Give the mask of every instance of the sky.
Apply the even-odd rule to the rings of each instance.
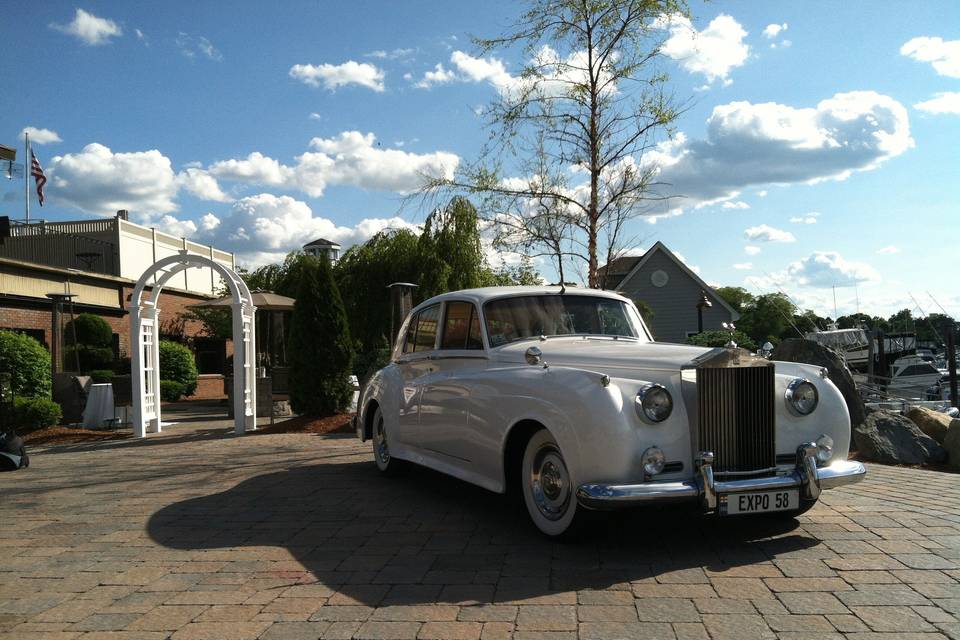
[[[48,178],[45,206],[31,205],[31,217],[58,220],[93,218],[128,208],[132,220],[237,253],[239,262],[251,266],[271,262],[319,236],[350,246],[385,228],[414,227],[424,221],[427,205],[409,197],[425,173],[448,175],[476,158],[489,134],[480,111],[515,79],[526,60],[519,50],[479,52],[469,37],[501,35],[522,8],[516,2],[235,2],[50,2],[9,4],[0,23],[0,143],[22,149],[26,129]],[[685,107],[672,135],[647,157],[679,195],[665,215],[635,220],[629,230],[636,253],[661,240],[712,285],[743,286],[754,294],[784,291],[800,306],[830,316],[855,312],[888,315],[902,308],[960,316],[960,291],[952,274],[960,228],[960,3],[950,0],[915,3],[907,12],[899,2],[692,2],[690,20],[668,16],[658,21],[670,91]],[[0,214],[23,218],[23,182],[13,179],[0,186]],[[556,275],[548,264],[537,264],[546,279]]]

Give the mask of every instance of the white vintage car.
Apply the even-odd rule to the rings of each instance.
[[[500,287],[453,292],[429,299],[412,310],[399,331],[390,364],[373,375],[361,393],[356,426],[360,440],[372,439],[375,464],[386,474],[408,462],[424,465],[496,492],[519,489],[533,523],[548,536],[572,534],[588,511],[682,501],[699,502],[704,510],[723,515],[775,512],[791,516],[811,508],[822,490],[863,479],[864,465],[847,459],[851,433],[849,415],[841,394],[819,366],[764,360],[732,345],[718,349],[654,342],[631,300],[607,291],[537,287]]]

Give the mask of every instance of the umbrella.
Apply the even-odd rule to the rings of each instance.
[[[292,311],[295,300],[291,298],[263,290],[255,290],[251,292],[252,303],[258,310],[271,311]],[[196,307],[229,307],[234,303],[232,295],[217,299],[204,302],[189,306]]]

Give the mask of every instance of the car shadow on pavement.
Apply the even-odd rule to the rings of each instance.
[[[813,557],[821,541],[805,533],[795,519],[729,518],[704,517],[686,508],[655,508],[600,514],[590,535],[576,543],[555,543],[539,534],[528,521],[523,507],[512,497],[495,494],[424,468],[414,468],[399,477],[382,477],[371,462],[350,461],[309,464],[253,477],[223,492],[173,503],[154,513],[147,524],[151,539],[169,548],[190,551],[277,547],[287,549],[305,570],[282,587],[303,583],[323,585],[360,605],[510,602],[584,589],[629,588],[628,583],[673,584],[677,593],[707,585],[705,570],[713,575],[752,575],[735,569],[781,557]],[[276,554],[251,562],[251,553],[238,553],[237,571],[270,573]]]

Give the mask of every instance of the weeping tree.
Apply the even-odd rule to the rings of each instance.
[[[418,244],[420,275],[418,281],[420,298],[425,299],[444,292],[483,286],[491,283],[491,273],[481,249],[478,212],[466,198],[454,197],[446,207],[436,209],[427,217]]]
[[[498,95],[485,111],[492,137],[475,163],[465,163],[455,176],[427,179],[425,193],[449,191],[478,194],[482,199],[479,209],[493,226],[496,244],[501,248],[552,257],[562,275],[566,260],[585,267],[588,286],[599,287],[598,260],[611,261],[631,244],[629,221],[662,209],[665,189],[656,181],[657,167],[648,153],[671,132],[679,111],[665,89],[667,77],[658,66],[666,18],[687,13],[685,0],[529,0],[527,9],[502,37],[474,40],[483,55],[502,48],[520,47],[529,61],[515,77],[505,74],[497,80]]]
[[[299,262],[298,271],[299,280],[291,323],[289,343],[290,351],[290,395],[293,409],[299,413],[314,416],[325,416],[344,409],[351,399],[352,388],[349,382],[353,357],[352,343],[342,300],[329,263],[326,259],[308,258]]]

